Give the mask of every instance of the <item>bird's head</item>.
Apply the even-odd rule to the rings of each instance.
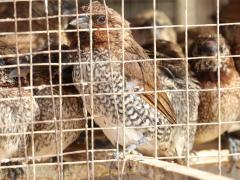
[[[76,28],[80,29],[80,40],[81,42],[81,38],[86,40],[87,39],[89,40],[87,41],[89,45],[90,35],[90,29],[92,29],[92,37],[93,43],[109,43],[107,42],[116,43],[121,42],[122,38],[122,26],[126,27],[124,28],[129,28],[129,23],[125,20],[122,19],[121,15],[112,9],[97,1],[95,1],[90,4],[85,5],[81,7],[79,11],[80,15],[69,23],[70,27],[76,29]],[[131,32],[129,29],[125,29],[125,36]]]
[[[229,56],[230,55],[230,51],[228,46],[226,43],[224,38],[220,35],[219,40],[219,45],[218,43],[218,39],[217,35],[209,35],[205,36],[199,36],[193,43],[189,49],[189,53],[190,57],[195,57],[198,59],[194,59],[190,61],[191,67],[193,68],[194,72],[205,72],[203,71],[217,72],[218,68],[218,65],[221,70],[222,71],[226,71],[229,66],[229,62],[231,65],[231,58],[227,57],[223,57],[225,56]],[[220,57],[218,62],[218,50]]]
[[[14,57],[4,58],[0,58],[0,84],[1,84],[0,86],[8,86],[15,87],[20,85],[19,81],[21,81],[21,86],[26,86],[26,81],[27,73],[25,73],[25,67],[19,67],[19,70],[17,66],[17,62],[19,59],[19,64],[24,64],[29,61],[29,58],[26,56],[20,56],[18,59]]]
[[[0,58],[0,87],[11,86],[15,84],[16,84],[14,79],[9,77],[9,75],[7,71],[10,70],[4,67],[6,65],[4,59]]]
[[[50,79],[49,75],[48,68],[43,66],[39,66],[33,65],[32,76],[32,80],[33,86],[36,86],[47,85],[50,83]],[[20,76],[21,81],[21,85],[26,86],[30,86],[31,82],[31,72],[30,63],[29,65],[23,66],[21,66],[18,72],[18,68],[16,68],[12,69],[10,73],[9,72],[9,77],[16,80],[17,81]],[[19,73],[20,71],[20,75]]]
[[[16,67],[11,69],[9,76],[10,78],[18,80],[19,76],[24,85],[26,86],[31,84],[31,75],[32,77],[32,82],[34,86],[49,85],[51,79],[53,84],[58,84],[59,82],[60,62],[59,54],[54,52],[52,52],[49,60],[49,54],[45,54],[45,53],[33,56],[32,60],[32,64],[29,63],[30,61],[28,56],[25,56],[19,61],[20,65],[19,69]],[[62,83],[67,83],[72,81],[69,76],[72,66],[68,65],[63,65],[61,66],[62,78]],[[74,58],[71,53],[62,51],[61,58],[62,63],[66,63],[71,60],[70,59],[70,58]],[[62,45],[62,50],[67,50],[67,47],[63,46]]]
[[[10,69],[8,74],[8,78],[14,80],[17,84],[20,79],[21,81],[21,86],[25,86],[28,85],[29,74],[30,68],[29,66],[22,66],[24,64],[28,64],[29,62],[29,56],[23,56],[19,57],[19,64],[22,65],[18,68],[17,66],[16,68],[17,62],[16,57],[15,60],[10,62],[8,59],[7,64],[8,65],[14,65],[16,66]]]

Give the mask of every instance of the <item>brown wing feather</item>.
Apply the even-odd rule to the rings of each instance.
[[[125,75],[129,78],[135,81],[137,81],[139,86],[144,88],[145,91],[153,91],[154,89],[154,72],[153,70],[154,66],[154,62],[152,61],[150,62],[129,62],[125,63]],[[157,110],[165,115],[169,122],[172,123],[176,123],[176,115],[174,110],[168,98],[166,93],[162,92],[161,93],[157,93]],[[145,52],[144,51],[141,47],[135,44],[130,48],[126,48],[125,51],[125,60],[127,60],[149,59]],[[148,102],[152,107],[155,107],[155,103],[154,94],[148,93],[143,93],[142,98]],[[161,84],[157,80],[157,87],[160,88]],[[138,54],[135,54],[136,50],[137,49],[130,49],[132,48],[138,48],[137,50]]]
[[[169,100],[166,94],[167,93],[158,93],[157,96],[157,109],[166,116],[168,120],[171,124],[177,124],[176,117],[175,113],[171,113],[175,111],[173,110]],[[144,99],[149,103],[149,105],[155,108],[154,103],[155,105],[154,94],[143,94],[142,97]]]

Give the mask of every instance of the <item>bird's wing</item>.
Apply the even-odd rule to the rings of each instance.
[[[166,116],[168,120],[171,124],[175,124],[177,123],[176,118],[176,116],[171,104],[168,98],[166,93],[158,93],[157,96],[157,110],[164,114]],[[143,94],[145,95],[141,95],[143,99],[145,99],[150,105],[151,106],[155,108],[154,103],[155,105],[155,98],[154,94]]]
[[[155,82],[154,81],[154,62],[152,61],[146,61],[144,62],[129,62],[125,63],[125,74],[128,78],[129,77],[135,81],[137,80],[139,86],[144,88],[145,91],[154,91]],[[177,123],[176,119],[176,115],[174,110],[166,93],[162,92],[158,93],[157,94],[157,110],[165,115],[170,123],[175,124],[173,123]],[[148,58],[142,48],[139,48],[139,53],[138,55],[134,54],[131,53],[131,49],[132,48],[128,48],[125,53],[125,60],[133,60],[148,59]],[[148,102],[152,107],[155,107],[155,95],[152,93],[145,93],[141,94],[142,98]],[[160,81],[157,80],[157,87],[159,90],[161,86]],[[132,52],[136,52],[136,50],[133,50]],[[134,48],[134,46],[131,47]]]

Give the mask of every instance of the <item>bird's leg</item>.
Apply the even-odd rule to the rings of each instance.
[[[127,155],[133,154],[137,154],[137,155],[141,156],[143,155],[135,150],[141,145],[146,143],[147,141],[145,137],[143,135],[136,143],[132,144],[127,147],[125,152],[126,152]],[[111,162],[110,164],[109,173],[110,177],[113,177],[111,171],[113,169],[117,169],[117,166],[115,162]],[[114,159],[119,159],[119,158],[123,159],[124,155],[124,153],[122,152],[118,153],[114,153],[113,156]]]
[[[136,143],[132,144],[127,147],[126,146],[126,151],[125,151],[127,155],[133,154],[137,154],[141,156],[143,155],[135,150],[141,145],[146,143],[147,141],[145,137],[143,135]],[[123,152],[119,152],[121,153],[115,153],[114,155],[114,159],[123,158]]]
[[[141,145],[146,143],[147,141],[145,137],[143,136],[134,144],[129,145],[126,149],[126,153],[128,154],[132,154],[137,151],[135,150]],[[139,155],[143,155],[138,152],[137,153]]]
[[[14,180],[16,180],[20,177],[18,176],[22,176],[24,175],[24,171],[22,167],[16,167],[14,168],[8,168],[8,174],[7,174],[9,179]],[[1,166],[11,166],[18,165],[22,165],[22,162],[16,161],[7,161],[9,162],[5,162],[1,163]]]
[[[240,152],[240,139],[234,138],[229,136],[228,140],[229,144],[229,149],[231,154],[238,153]],[[235,162],[240,160],[240,159],[239,155],[236,155],[232,156],[232,157]]]
[[[229,150],[231,155],[232,154],[239,153],[240,151],[240,139],[237,138],[232,136],[227,132],[223,135],[227,138]],[[240,156],[238,155],[232,155],[231,158],[232,162],[228,172],[230,173],[231,172],[233,167],[236,163],[237,162],[240,160]]]

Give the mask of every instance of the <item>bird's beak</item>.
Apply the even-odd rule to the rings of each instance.
[[[89,16],[85,15],[82,15],[78,16],[78,18],[76,18],[71,21],[70,22],[69,24],[75,27],[78,27],[80,29],[89,29],[90,20]]]
[[[24,78],[25,80],[30,72],[30,67],[21,67],[20,70],[20,77]],[[19,69],[15,68],[9,73],[9,78],[17,78],[18,76],[18,70]]]

